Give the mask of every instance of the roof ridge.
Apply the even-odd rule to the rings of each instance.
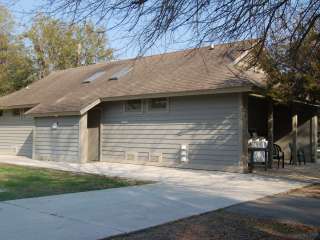
[[[180,53],[188,51],[196,50],[201,49],[210,48],[211,44],[209,45],[205,45],[205,46],[189,48],[178,50],[167,52],[161,53],[145,56],[131,58],[120,60],[118,61],[130,60],[134,60],[148,58],[157,57],[157,56],[173,54]],[[221,47],[227,45],[232,45],[230,46],[237,44],[248,42],[253,42],[257,40],[255,39],[248,39],[244,40],[241,40],[230,42],[214,44],[215,47]]]
[[[65,69],[56,70],[52,71],[49,75],[52,73],[57,72],[62,72],[67,70],[78,69],[96,66],[99,65],[107,65],[111,63],[120,62],[139,60],[156,57],[163,56],[185,52],[190,51],[208,48],[210,48],[210,44],[205,46],[188,48],[184,49],[167,52],[155,54],[150,55],[146,56],[135,57],[123,59],[113,59],[103,62],[98,62],[93,64],[77,66],[78,67],[73,67]],[[236,44],[248,42],[253,42],[257,40],[255,39],[248,39],[244,40],[241,40],[230,42],[214,44],[215,47],[221,47],[227,45],[231,45],[231,46]]]

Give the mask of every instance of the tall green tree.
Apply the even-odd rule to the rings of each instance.
[[[4,95],[25,86],[31,82],[34,78],[34,70],[32,60],[28,51],[21,40],[19,38],[12,34],[14,26],[14,22],[12,17],[8,10],[4,7],[0,5],[0,95]]]
[[[267,74],[268,79],[267,84],[268,89],[267,94],[274,98],[285,102],[289,102],[293,100],[300,100],[305,102],[320,103],[320,43],[316,40],[320,38],[320,31],[316,28],[312,28],[305,38],[305,40],[302,44],[298,41],[295,43],[300,45],[299,48],[293,48],[287,44],[282,44],[274,45],[265,50],[260,58],[258,63],[260,66]]]
[[[31,42],[34,54],[36,65],[40,78],[45,76],[54,70],[59,70],[84,65],[93,64],[98,62],[110,60],[113,57],[111,48],[107,48],[107,38],[105,32],[101,29],[94,26],[90,23],[84,23],[80,25],[75,24],[71,25],[56,19],[51,18],[43,15],[40,15],[35,18],[31,28],[25,35]]]
[[[9,34],[12,29],[13,29],[14,22],[12,17],[9,11],[4,6],[0,5],[0,34]]]

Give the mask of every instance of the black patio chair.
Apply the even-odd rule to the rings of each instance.
[[[304,150],[301,148],[299,149],[298,149],[297,153],[299,165],[301,165],[301,162],[305,163],[303,164],[306,165],[306,161],[305,154]]]
[[[301,162],[305,163],[303,164],[306,165],[306,161],[305,154],[304,150],[301,148],[300,147],[297,151],[297,156],[299,165],[301,165]],[[290,160],[290,165],[294,164],[293,163],[293,157],[292,150],[293,146],[292,148],[292,143],[289,143],[289,148],[291,153]]]
[[[279,145],[275,144],[273,144],[273,159],[279,160],[278,161],[278,169],[280,166],[280,162],[282,159],[282,168],[284,168],[284,153]]]

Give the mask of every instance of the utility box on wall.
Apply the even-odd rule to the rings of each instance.
[[[188,159],[188,146],[187,144],[183,144],[181,145],[180,154],[180,158],[181,162],[186,162],[190,161]]]

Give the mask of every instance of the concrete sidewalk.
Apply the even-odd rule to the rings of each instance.
[[[158,181],[157,183],[140,186],[67,194],[37,198],[0,202],[0,225],[1,237],[5,239],[24,239],[29,240],[45,239],[49,240],[54,239],[95,239],[138,230],[225,207],[242,202],[254,200],[267,196],[304,186],[306,183],[242,174],[217,172],[184,170],[123,164],[96,163],[83,165],[36,161],[25,158],[11,157],[1,157],[0,162],[9,162],[22,165],[37,166],[72,171],[96,173],[112,176]]]

